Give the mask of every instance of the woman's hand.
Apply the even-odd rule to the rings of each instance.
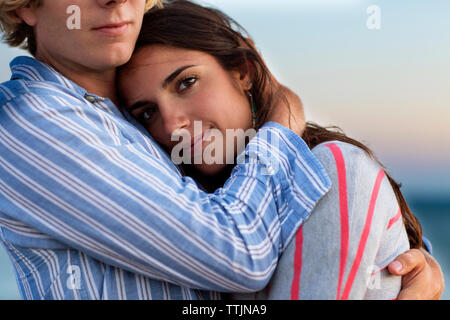
[[[397,257],[394,261],[389,264],[388,269],[393,275],[403,276],[402,281],[402,289],[398,296],[398,300],[439,300],[444,290],[444,279],[443,274],[439,265],[431,255],[423,249],[412,249]]]

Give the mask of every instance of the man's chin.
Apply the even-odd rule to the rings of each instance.
[[[107,70],[112,68],[116,68],[121,66],[127,63],[131,58],[132,54],[132,50],[128,48],[122,48],[112,48],[102,54],[98,54],[97,64],[99,65],[99,69]]]

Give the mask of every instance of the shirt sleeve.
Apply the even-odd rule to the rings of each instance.
[[[49,104],[40,96],[27,93],[5,104],[0,111],[0,212],[29,226],[72,248],[77,249],[105,263],[153,278],[195,288],[220,291],[249,291],[260,290],[268,283],[280,255],[295,232],[330,186],[326,172],[301,139],[293,132],[275,123],[267,123],[250,142],[240,158],[242,163],[238,164],[224,187],[211,195],[201,191],[191,178],[178,176],[170,166],[148,152],[145,146],[133,139],[132,127],[126,130],[105,130],[109,121],[119,121],[100,117],[81,107],[67,104]]]
[[[423,242],[423,246],[426,251],[431,254],[432,254],[432,244],[430,240],[424,236],[422,238]]]

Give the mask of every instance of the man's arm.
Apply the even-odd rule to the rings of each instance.
[[[300,138],[293,132],[275,123],[267,124],[250,143],[244,153],[247,159],[257,150],[259,161],[238,165],[223,189],[213,194],[207,194],[199,190],[192,179],[179,177],[166,165],[146,152],[145,148],[120,132],[103,130],[105,120],[89,114],[88,108],[81,115],[74,106],[60,105],[50,107],[36,95],[26,94],[2,106],[0,117],[0,158],[2,162],[0,177],[0,211],[40,231],[69,246],[80,250],[106,263],[154,278],[191,287],[221,291],[249,291],[262,289],[269,280],[282,251],[303,220],[308,216],[315,204],[329,189],[329,181],[324,170]],[[273,174],[268,175],[265,163],[272,163]],[[271,145],[276,137],[279,146]]]

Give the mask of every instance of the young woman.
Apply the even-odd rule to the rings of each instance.
[[[220,192],[220,188],[233,171],[233,164],[227,164],[227,159],[236,159],[242,146],[226,143],[234,132],[260,128],[274,108],[286,107],[286,112],[298,113],[302,108],[300,99],[277,83],[254,47],[253,42],[243,35],[243,29],[231,19],[219,11],[203,7],[187,1],[172,1],[163,8],[151,10],[145,17],[133,59],[119,73],[119,86],[124,106],[170,154],[179,146],[179,140],[173,141],[173,135],[184,130],[191,135],[183,150],[190,152],[191,163],[184,162],[181,166],[185,174],[193,178],[207,190]],[[302,137],[324,166],[332,181],[332,190],[322,199],[309,218],[302,226],[281,258],[268,289],[243,298],[287,299],[395,299],[401,288],[401,278],[389,275],[385,268],[396,256],[410,248],[420,248],[422,244],[421,227],[409,209],[397,185],[366,146],[339,131],[308,123]],[[203,156],[196,162],[195,155],[199,151],[202,156],[208,148],[215,161],[207,161]],[[282,197],[299,190],[279,190]]]

